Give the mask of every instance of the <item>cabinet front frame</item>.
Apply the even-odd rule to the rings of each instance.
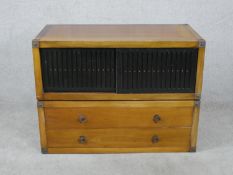
[[[122,94],[103,92],[90,92],[92,93],[84,92],[70,92],[72,93],[66,92],[44,92],[43,89],[42,73],[41,70],[40,52],[39,48],[33,48],[34,70],[35,78],[36,92],[36,96],[38,100],[199,100],[202,89],[203,73],[204,60],[205,48],[203,47],[198,49],[198,60],[197,67],[195,93],[148,93],[144,94],[142,93]]]
[[[192,101],[143,101],[145,102],[137,101],[126,101],[122,102],[112,101],[100,101],[102,102],[94,101],[50,101],[38,102],[41,104],[38,108],[39,124],[40,133],[41,149],[42,153],[100,153],[109,153],[132,152],[188,152],[186,151],[194,152],[196,151],[197,137],[198,124],[199,114],[200,107],[198,106],[196,102],[191,100]],[[123,148],[119,149],[111,148],[65,148],[48,147],[48,143],[47,132],[48,128],[46,128],[46,121],[45,108],[67,108],[90,107],[125,107],[129,108],[131,107],[133,108],[138,107],[136,108],[155,107],[161,108],[174,107],[193,107],[193,112],[192,116],[193,118],[192,122],[192,126],[187,128],[190,128],[190,136],[189,147],[166,147],[148,148],[150,147],[144,148]],[[181,128],[179,127],[172,127],[175,128]]]

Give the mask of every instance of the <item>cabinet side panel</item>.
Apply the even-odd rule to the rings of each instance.
[[[43,88],[42,79],[41,68],[40,55],[39,48],[34,48],[32,49],[33,53],[34,69],[35,81],[36,95],[37,99],[42,99],[43,93]]]
[[[41,107],[36,108],[38,109],[38,117],[39,125],[40,137],[41,149],[42,153],[47,153],[47,140],[46,133],[45,122],[45,118],[44,109],[45,108]]]
[[[196,85],[195,90],[196,94],[200,95],[202,90],[203,74],[204,64],[205,48],[203,47],[204,48],[199,48],[198,55],[197,71],[196,76],[197,77],[196,80]]]
[[[196,105],[197,104],[194,108],[193,118],[193,122],[191,132],[191,143],[190,152],[195,152],[196,150],[197,139],[198,133],[198,127],[199,119],[200,105],[200,101],[196,101]]]

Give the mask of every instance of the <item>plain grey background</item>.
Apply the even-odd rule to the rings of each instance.
[[[233,175],[233,78],[233,4],[231,0],[148,0],[66,0],[42,0],[38,1],[26,0],[0,0],[0,113],[0,174],[34,175],[38,174],[99,174],[103,175],[116,174],[188,174],[214,174]],[[98,155],[94,154],[86,155],[44,155],[40,153],[34,82],[31,41],[36,34],[47,24],[128,24],[135,23],[139,24],[188,23],[206,39],[207,43],[204,76],[201,113],[200,118],[198,148],[196,153],[130,154],[106,154]]]

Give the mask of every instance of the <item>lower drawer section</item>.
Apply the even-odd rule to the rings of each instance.
[[[134,152],[178,152],[195,151],[196,147],[198,119],[199,117],[199,108],[197,101],[44,101],[39,103],[38,107],[39,117],[39,123],[42,153],[111,153]]]
[[[111,148],[126,148],[133,147],[131,148],[150,147],[189,147],[190,141],[190,128],[183,127],[185,128],[133,128],[127,129],[129,128],[119,129],[90,129],[68,130],[48,130],[47,133],[48,143],[48,147],[65,148],[106,148],[104,147]]]

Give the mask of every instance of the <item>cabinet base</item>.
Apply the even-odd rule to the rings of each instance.
[[[113,153],[144,153],[163,152],[187,152],[191,149],[187,147],[154,147],[152,148],[48,148],[48,153],[51,154],[73,154],[77,153],[82,154],[94,154]]]

